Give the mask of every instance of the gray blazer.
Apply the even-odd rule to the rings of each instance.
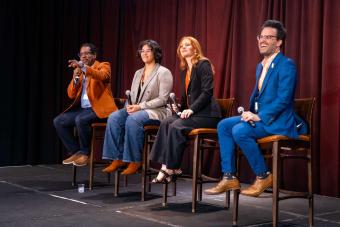
[[[132,82],[131,91],[131,100],[133,104],[137,104],[144,110],[148,113],[150,119],[157,120],[162,120],[171,115],[171,111],[166,106],[169,95],[172,90],[173,86],[173,78],[171,72],[166,68],[158,64],[157,63],[149,78],[145,81],[140,93],[139,100],[136,100],[139,86],[144,69],[144,67],[136,71]]]

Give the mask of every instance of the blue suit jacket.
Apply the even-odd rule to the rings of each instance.
[[[258,81],[263,67],[261,63],[258,64],[256,70],[256,84],[250,99],[250,111],[255,113],[255,102],[258,101],[258,114],[264,124],[264,128],[267,133],[284,135],[295,139],[299,134],[303,134],[307,132],[306,124],[304,122],[302,128],[298,130],[295,125],[302,123],[302,119],[295,114],[294,109],[294,96],[297,77],[296,74],[296,66],[292,59],[287,58],[280,52],[274,59],[270,65],[265,78],[263,82],[261,91],[258,91]]]

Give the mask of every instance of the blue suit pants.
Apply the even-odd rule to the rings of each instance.
[[[218,126],[217,126],[219,142],[220,146],[222,173],[236,173],[236,164],[235,160],[236,156],[236,146],[238,145],[241,149],[248,161],[250,166],[254,172],[257,176],[267,171],[267,168],[262,154],[256,141],[256,139],[271,135],[265,131],[263,121],[255,122],[256,126],[257,127],[253,127],[246,122],[242,121],[240,116],[234,116],[236,117],[227,118],[219,122]]]

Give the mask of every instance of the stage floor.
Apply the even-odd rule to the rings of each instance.
[[[177,185],[177,196],[171,196],[171,185],[169,189],[168,205],[162,208],[162,185],[156,185],[152,187],[152,191],[145,202],[140,202],[140,175],[129,176],[128,187],[124,187],[122,178],[119,197],[113,197],[113,184],[107,183],[106,175],[102,173],[99,168],[95,170],[95,188],[90,192],[86,186],[85,193],[78,193],[78,188],[71,186],[72,174],[72,167],[60,165],[39,165],[37,166],[0,167],[0,226],[46,226],[50,227],[55,226],[160,226],[232,226],[232,209],[227,210],[223,207],[225,196],[203,196],[202,202],[198,202],[196,214],[191,213],[191,181],[179,179]],[[271,198],[264,198],[260,199],[240,196],[239,215],[238,226],[271,226]],[[308,226],[307,216],[308,200],[300,199],[293,199],[280,202],[279,215],[279,226]],[[340,226],[340,198],[334,198],[315,195],[315,226]],[[78,171],[78,183],[88,183],[88,168],[82,166]],[[212,184],[205,184],[204,188],[212,187]],[[111,182],[115,181],[112,175]]]

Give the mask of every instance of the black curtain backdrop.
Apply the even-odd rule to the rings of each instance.
[[[317,193],[332,196],[340,196],[340,107],[340,61],[337,55],[340,51],[340,1],[334,0],[143,0],[34,0],[30,1],[2,0],[0,10],[0,38],[1,50],[0,54],[2,86],[1,93],[1,139],[0,166],[60,162],[63,148],[57,138],[52,122],[53,118],[70,104],[65,90],[73,72],[67,68],[67,59],[76,58],[81,42],[92,42],[100,48],[99,59],[111,62],[112,71],[112,90],[115,97],[123,97],[125,90],[130,88],[134,71],[141,67],[141,63],[136,60],[136,48],[141,40],[152,38],[159,42],[163,49],[164,56],[163,65],[169,68],[174,76],[174,92],[179,95],[179,70],[176,49],[179,39],[185,35],[192,35],[199,40],[207,57],[211,59],[215,67],[215,97],[220,98],[236,97],[237,105],[248,106],[249,97],[255,81],[255,66],[261,59],[258,53],[256,37],[259,28],[266,19],[277,19],[282,21],[288,30],[288,35],[283,50],[284,54],[294,59],[298,67],[298,83],[296,91],[296,98],[315,96],[317,101],[314,114],[314,153],[315,188]],[[300,189],[305,187],[303,181],[296,182],[294,178],[297,174],[303,176],[307,175],[302,162],[294,162],[286,166],[285,186]],[[219,163],[215,159],[206,165],[212,174],[219,174]],[[249,173],[244,177],[249,180]]]

